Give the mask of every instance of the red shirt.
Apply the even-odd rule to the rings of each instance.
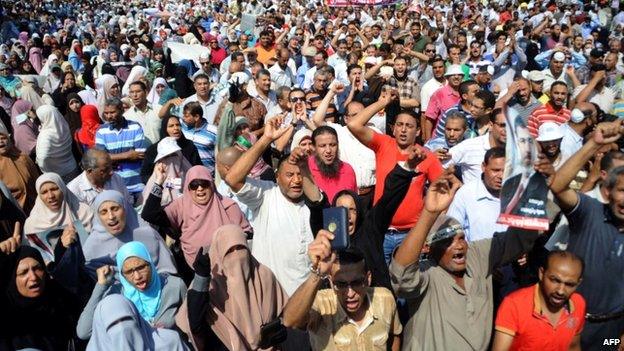
[[[316,163],[315,157],[311,156],[308,159],[308,165],[311,173],[316,184],[326,195],[331,204],[337,193],[343,190],[350,190],[357,193],[358,188],[357,186],[355,173],[352,167],[347,162],[340,161],[341,164],[337,178],[330,178],[322,175]]]
[[[582,296],[577,293],[573,293],[568,301],[568,305],[564,307],[559,320],[554,327],[542,312],[538,293],[539,285],[535,285],[517,290],[506,297],[499,308],[495,324],[495,330],[514,336],[514,340],[510,350],[538,350],[543,351],[568,350],[573,338],[581,333],[585,321],[584,317],[586,304]]]
[[[426,150],[427,157],[418,166],[418,170],[421,174],[413,178],[412,182],[405,198],[399,207],[391,223],[391,227],[402,230],[409,230],[416,224],[424,205],[423,201],[425,180],[433,181],[439,177],[443,172],[442,165],[434,154]],[[375,133],[368,147],[375,151],[376,161],[376,182],[374,198],[375,203],[380,199],[383,193],[386,178],[399,161],[403,161],[407,160],[407,155],[401,154],[395,139],[387,135]]]
[[[528,119],[527,125],[530,135],[534,138],[536,138],[538,134],[538,130],[541,125],[546,122],[554,122],[560,125],[566,123],[570,120],[571,111],[564,107],[557,111],[553,107],[550,101],[543,106],[536,108],[531,114]]]

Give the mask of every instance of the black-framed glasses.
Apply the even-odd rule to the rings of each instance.
[[[133,274],[139,272],[137,273],[145,272],[149,266],[149,264],[148,263],[144,263],[134,268],[122,271],[122,272],[124,275],[125,276],[132,276]]]
[[[191,181],[188,186],[190,190],[197,190],[200,186],[204,189],[207,189],[211,185],[210,181],[203,179],[196,179],[192,181]]]
[[[305,101],[305,98],[303,97],[291,97],[290,100],[290,102],[294,103],[297,102],[301,102]]]
[[[367,280],[365,277],[358,279],[347,282],[341,281],[335,281],[333,282],[333,286],[334,290],[346,290],[350,287],[355,290],[355,289],[359,289],[365,286],[367,282]]]
[[[435,49],[425,49],[425,52],[435,52]]]

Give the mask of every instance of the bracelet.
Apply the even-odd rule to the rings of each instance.
[[[322,280],[326,279],[330,276],[328,274],[322,275],[320,272],[320,268],[318,267],[315,269],[311,264],[310,268],[310,272],[311,272],[316,275],[316,276]]]

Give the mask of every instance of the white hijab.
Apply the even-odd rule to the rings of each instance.
[[[58,57],[54,54],[50,54],[47,59],[45,64],[41,70],[39,74],[39,75],[44,76],[48,76],[51,74],[50,67],[53,63],[53,62],[55,59],[58,63]]]
[[[164,78],[160,77],[157,77],[154,81],[152,85],[152,87],[147,97],[148,102],[153,105],[158,105],[159,103],[160,98],[160,94],[158,93],[156,88],[160,85],[164,85],[166,89],[170,87],[169,86],[167,82]]]
[[[131,71],[128,77],[128,78],[124,84],[122,90],[122,96],[126,96],[129,94],[129,90],[130,84],[131,84],[139,80],[146,75],[148,71],[145,67],[141,66],[134,66]]]
[[[37,139],[36,152],[36,161],[43,172],[53,172],[58,174],[62,177],[69,174],[77,169],[77,165],[72,154],[72,136],[68,125],[64,118],[54,106],[48,105],[44,105],[37,108],[36,113],[41,123],[41,128]]]

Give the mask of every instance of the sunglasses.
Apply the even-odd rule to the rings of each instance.
[[[359,279],[347,282],[339,281],[335,281],[333,282],[333,286],[334,290],[346,290],[350,287],[355,290],[361,288],[365,286],[367,281],[366,278],[362,278],[360,279]]]
[[[297,102],[301,102],[305,101],[304,97],[291,97],[290,100],[290,102],[294,102],[293,103]]]
[[[435,50],[431,49],[426,49],[425,52],[435,52]]]
[[[210,181],[203,179],[196,179],[192,181],[191,181],[188,186],[190,190],[197,190],[200,186],[204,189],[206,189],[210,187],[211,183]]]

